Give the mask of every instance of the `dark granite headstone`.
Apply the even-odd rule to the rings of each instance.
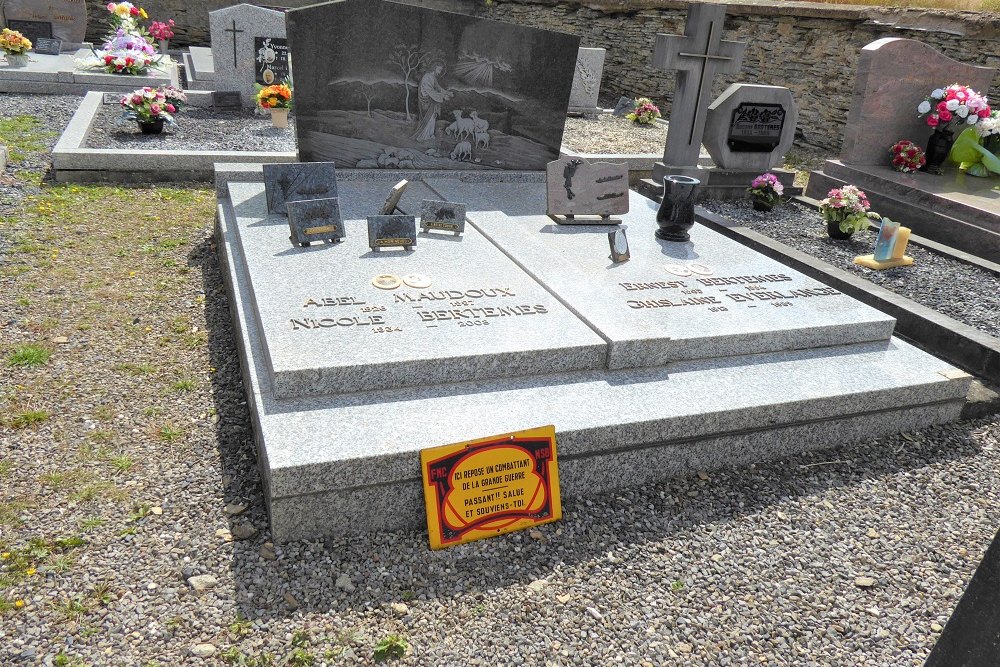
[[[286,202],[290,232],[290,240],[294,245],[307,246],[312,242],[325,241],[338,242],[343,239],[346,233],[343,223],[338,198],[329,198],[294,201]]]
[[[456,235],[462,234],[465,229],[467,206],[463,204],[434,200],[422,200],[420,212],[421,212],[420,227],[423,232],[436,231],[452,232]]]
[[[333,163],[280,163],[276,164],[264,164],[263,169],[268,213],[287,214],[286,202],[332,198],[337,197],[336,170]]]
[[[255,82],[262,86],[285,82],[290,76],[289,50],[287,38],[254,37],[254,49],[257,54],[256,59],[257,66],[255,76]]]
[[[33,42],[33,50],[36,54],[45,55],[59,55],[61,52],[62,40],[58,39],[42,37],[37,37]]]
[[[369,245],[373,251],[391,247],[404,247],[407,251],[417,244],[415,216],[410,215],[379,215],[367,217]]]
[[[636,107],[634,99],[628,97],[622,96],[619,100],[611,114],[618,117],[622,117],[635,110]]]
[[[13,20],[8,20],[6,27],[10,29],[18,32],[31,41],[33,45],[37,42],[39,38],[47,38],[51,39],[53,36],[53,27],[51,22],[45,21]]]
[[[296,128],[300,158],[306,161],[335,161],[343,168],[491,169],[540,170],[558,156],[579,44],[578,37],[382,0],[341,0],[288,11],[287,28],[293,63],[309,62],[296,73]]]

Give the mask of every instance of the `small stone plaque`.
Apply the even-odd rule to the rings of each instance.
[[[731,151],[738,152],[767,153],[774,151],[780,143],[786,114],[784,107],[779,104],[755,103],[740,103],[733,112],[727,139],[727,143]]]
[[[117,105],[121,103],[123,97],[123,93],[109,93],[107,92],[102,94],[102,104],[107,105]]]
[[[465,230],[465,221],[467,209],[466,204],[461,204],[435,200],[423,200],[421,204],[421,212],[420,227],[422,232],[435,231],[453,232],[456,236],[462,234]]]
[[[49,38],[53,38],[53,26],[51,22],[43,21],[21,20],[8,20],[6,27],[20,33],[34,44],[40,39]]]
[[[330,162],[312,163],[263,164],[263,169],[268,211],[268,213],[287,214],[286,202],[332,198],[337,197],[336,171],[334,164]]]
[[[408,181],[404,179],[393,186],[380,211],[381,215],[391,215],[396,212],[399,202],[408,185]]]
[[[635,102],[632,98],[621,96],[612,113],[613,115],[618,117],[622,117],[633,111],[635,108]]]
[[[289,61],[289,48],[287,39],[272,37],[254,37],[254,49],[256,54],[256,64],[255,83],[264,86],[282,82],[289,79],[291,73]]]
[[[59,55],[61,52],[62,40],[52,38],[40,37],[33,41],[34,44],[33,49],[36,54],[47,55]]]
[[[339,204],[339,198],[329,198],[294,201],[287,202],[288,220],[291,233],[290,240],[294,245],[308,247],[311,242],[328,241],[335,243],[340,242],[346,235]]]
[[[628,168],[626,164],[592,163],[577,157],[565,157],[547,164],[547,211],[550,216],[565,216],[565,220],[557,218],[557,222],[572,224],[616,223],[621,221],[611,219],[610,215],[627,213],[629,209]],[[580,215],[601,217],[597,220],[575,220]]]
[[[373,251],[391,247],[402,247],[409,251],[416,243],[416,225],[415,216],[409,215],[379,215],[367,217],[369,245]]]
[[[615,263],[627,262],[630,258],[630,253],[627,236],[624,229],[620,228],[608,233],[608,237],[610,249],[610,259]]]
[[[222,111],[226,112],[241,111],[243,107],[242,105],[241,96],[239,91],[212,91],[212,103],[214,111]]]

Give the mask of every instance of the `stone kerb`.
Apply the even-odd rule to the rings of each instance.
[[[933,90],[957,82],[987,94],[995,74],[994,68],[974,66],[949,58],[928,45],[915,40],[896,38],[883,38],[868,44],[861,51],[844,137],[841,159],[845,164],[868,165],[887,164],[888,148],[899,139],[907,139],[924,146],[932,130],[917,114],[917,106]]]
[[[798,109],[794,102],[791,91],[785,87],[736,83],[729,86],[723,94],[711,104],[708,110],[703,145],[712,157],[716,165],[724,169],[740,169],[765,171],[781,164],[783,158],[793,144],[798,117]],[[767,104],[779,104],[786,111],[778,145],[771,152],[736,152],[731,149],[728,142],[729,130],[734,111],[742,103]]]

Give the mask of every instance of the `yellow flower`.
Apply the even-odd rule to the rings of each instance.
[[[12,553],[8,552],[3,552],[1,553],[0,554],[0,559],[1,559],[5,560],[10,558]]]
[[[24,607],[25,606],[25,602],[23,599],[19,599],[14,602],[14,607],[19,609]]]
[[[31,567],[33,568],[28,568],[24,573],[28,576],[32,576],[36,574],[37,572],[36,568]]]
[[[147,13],[144,9],[140,8],[140,15],[142,19],[147,19],[149,18]]]
[[[122,3],[115,6],[114,13],[118,16],[122,18],[128,17],[130,14],[130,10],[126,3]]]

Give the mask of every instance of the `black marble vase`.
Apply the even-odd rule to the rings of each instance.
[[[953,132],[947,129],[940,128],[936,128],[930,136],[925,153],[926,163],[920,170],[928,173],[937,174],[942,174],[942,166],[948,155],[954,142],[954,137]]]
[[[687,242],[690,238],[688,231],[694,224],[694,201],[700,181],[694,178],[680,175],[669,175],[664,177],[664,190],[662,198],[656,217],[658,228],[654,235],[660,239],[676,242]]]
[[[142,134],[161,134],[164,126],[164,119],[154,119],[156,120],[146,121],[138,120],[138,125]]]

